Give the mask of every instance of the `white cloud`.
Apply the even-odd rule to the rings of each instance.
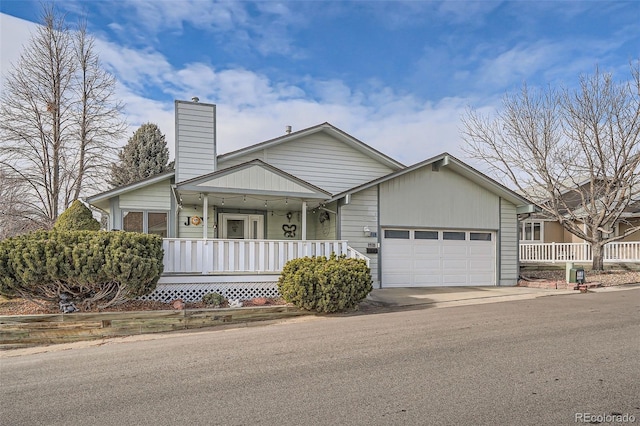
[[[37,28],[36,24],[11,16],[4,14],[0,14],[0,41],[2,42],[0,52],[0,70],[3,76],[7,75],[11,70],[12,65],[17,65],[22,51],[31,38],[31,33],[35,34]]]

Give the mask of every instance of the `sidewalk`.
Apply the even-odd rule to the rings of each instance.
[[[574,290],[563,290],[522,287],[501,287],[442,287],[420,288],[397,288],[375,289],[367,296],[367,300],[374,305],[389,307],[403,307],[425,305],[432,305],[436,307],[457,306],[476,304],[492,303],[506,301],[532,299],[545,296],[579,294],[581,292]],[[640,288],[640,284],[623,286],[597,288],[588,290],[592,292],[602,292],[628,290]]]

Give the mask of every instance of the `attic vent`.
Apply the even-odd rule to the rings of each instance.
[[[288,124],[285,128],[285,130],[286,134],[290,134],[292,131],[292,127],[289,125]]]
[[[199,98],[196,96],[195,96],[191,98],[192,101],[196,103],[199,102]]]

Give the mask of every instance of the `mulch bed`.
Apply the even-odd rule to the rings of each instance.
[[[575,283],[566,283],[566,272],[563,270],[529,270],[522,273],[517,286],[551,289],[574,289]],[[640,283],[640,271],[624,271],[613,270],[601,272],[586,271],[586,284],[596,285],[604,287]]]
[[[34,302],[22,299],[9,299],[0,301],[0,315],[24,315],[47,314],[60,314],[59,306],[55,303],[43,301]],[[165,310],[175,310],[177,305],[173,302],[167,303],[155,301],[143,301],[133,300],[117,305],[102,309],[95,309],[78,312],[115,312]],[[266,298],[262,297],[243,301],[243,307],[268,306],[286,305],[286,302],[280,298]],[[207,305],[202,302],[184,302],[184,309],[207,309],[213,307]]]

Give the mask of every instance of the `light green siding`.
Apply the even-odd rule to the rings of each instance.
[[[501,198],[500,219],[499,246],[500,272],[499,281],[500,285],[511,286],[516,285],[519,273],[518,266],[518,225],[516,211],[516,206]]]
[[[170,178],[167,180],[132,191],[126,193],[119,196],[119,208],[125,210],[150,210],[169,211],[171,208],[171,196],[172,198]]]
[[[345,143],[323,132],[319,132],[305,137],[280,144],[230,160],[221,160],[217,168],[222,169],[257,159],[261,160],[299,178],[334,194],[344,191],[390,173],[393,170]]]
[[[437,172],[427,166],[380,184],[380,221],[382,226],[449,228],[454,229],[476,229],[497,230],[499,226],[499,197],[468,179],[443,167]]]
[[[370,267],[374,284],[374,288],[379,288],[378,265],[378,254],[366,254],[366,250],[369,244],[377,245],[378,238],[365,235],[364,230],[365,225],[373,232],[378,232],[378,200],[377,187],[373,187],[351,195],[350,204],[341,206],[340,211],[341,215],[340,230],[340,239],[348,241],[349,246],[370,258]]]
[[[301,233],[302,229],[301,222],[301,211],[291,211],[291,219],[287,219],[287,211],[274,211],[268,213],[265,218],[267,232],[266,239],[275,240],[301,240]],[[286,226],[288,231],[292,231],[293,230],[292,226],[295,226],[295,237],[289,237],[285,236],[283,226]]]

